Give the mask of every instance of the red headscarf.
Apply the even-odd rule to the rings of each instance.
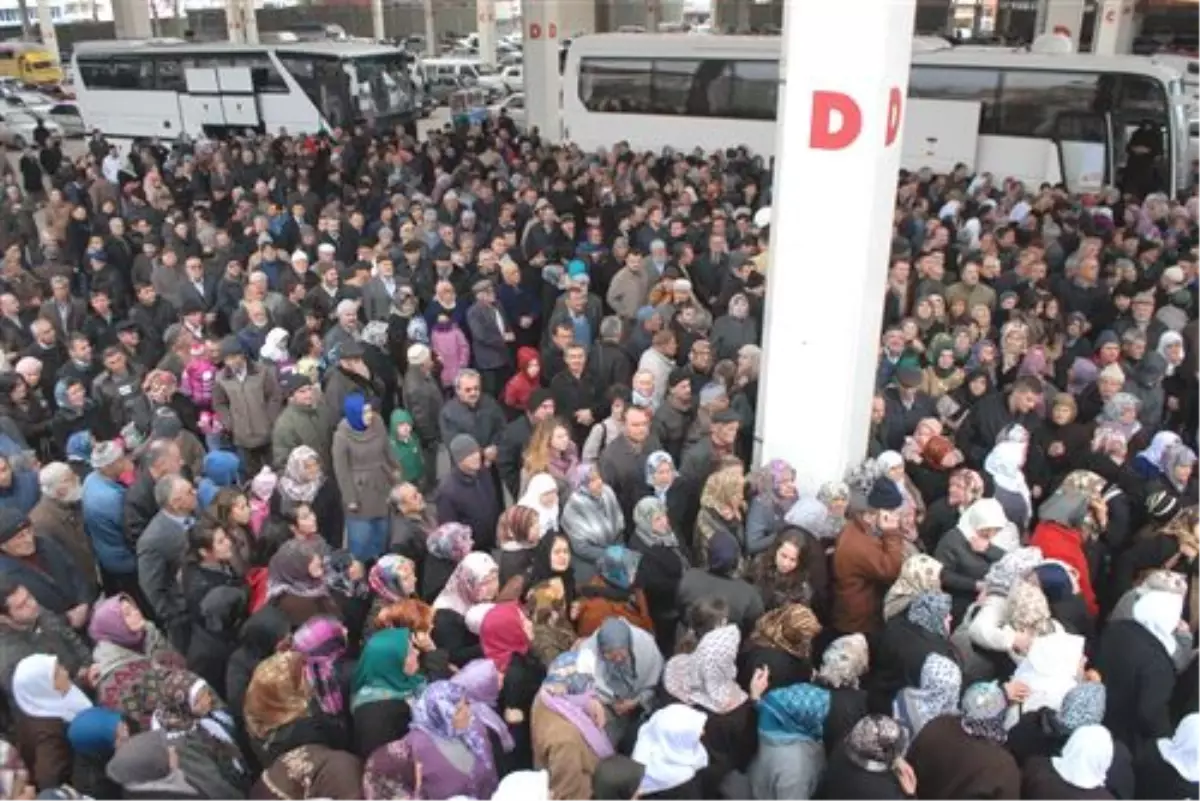
[[[530,646],[530,640],[524,628],[522,611],[516,602],[506,602],[497,605],[487,612],[480,627],[480,641],[484,654],[496,667],[500,672],[506,672],[514,654],[526,654]]]
[[[531,394],[540,387],[540,356],[534,348],[526,346],[518,349],[517,356],[518,371],[506,384],[501,399],[505,405],[514,410],[525,411]],[[539,371],[530,376],[530,364],[538,363]]]

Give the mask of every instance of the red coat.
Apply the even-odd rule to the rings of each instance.
[[[1053,521],[1042,521],[1035,528],[1029,545],[1040,548],[1046,560],[1058,560],[1068,565],[1076,571],[1080,586],[1080,591],[1091,615],[1096,616],[1099,610],[1086,556],[1083,550],[1083,538],[1080,532]]]

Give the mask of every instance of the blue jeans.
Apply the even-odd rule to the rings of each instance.
[[[355,558],[364,563],[377,559],[387,552],[390,539],[389,519],[385,517],[379,518],[346,517],[346,528],[348,548]]]

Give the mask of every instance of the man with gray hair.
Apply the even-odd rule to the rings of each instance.
[[[441,437],[440,421],[443,403],[441,387],[432,372],[434,366],[432,352],[427,345],[417,343],[410,346],[407,351],[408,368],[403,380],[402,390],[405,408],[413,416],[413,429],[421,444],[422,457],[427,467],[423,489],[428,489],[434,477],[437,453]]]
[[[180,475],[173,473],[160,478],[154,486],[154,494],[159,510],[138,540],[136,546],[139,585],[155,619],[179,652],[187,653],[190,635],[190,625],[180,577],[187,554],[188,533],[195,523],[196,492],[192,484]]]
[[[590,349],[587,362],[596,386],[607,389],[616,386],[630,387],[635,366],[621,343],[624,335],[624,326],[620,318],[614,315],[603,317],[599,326],[599,336]]]
[[[82,485],[75,471],[66,462],[49,462],[39,472],[41,498],[29,515],[36,534],[53,539],[68,552],[79,569],[83,584],[84,596],[90,600],[96,598],[98,585],[96,561],[92,546],[84,530],[81,506]]]
[[[177,473],[182,469],[182,456],[178,444],[168,439],[155,439],[148,444],[142,458],[142,466],[125,496],[124,504],[125,514],[125,536],[130,546],[135,546],[141,535],[160,508],[155,495],[155,487],[158,481],[165,476]]]

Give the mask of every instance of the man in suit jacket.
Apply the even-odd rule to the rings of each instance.
[[[139,585],[160,628],[167,632],[170,641],[180,653],[187,653],[190,629],[185,598],[180,577],[188,550],[188,533],[194,522],[193,514],[196,507],[196,492],[191,483],[178,474],[171,474],[160,479],[155,486],[155,498],[160,508],[139,539],[136,546]]]
[[[473,290],[476,301],[468,310],[466,317],[472,341],[472,351],[476,366],[481,375],[484,392],[493,397],[499,397],[511,368],[511,356],[508,344],[514,340],[514,335],[496,301],[495,288],[489,280],[482,280],[475,283]]]
[[[39,317],[48,321],[54,326],[60,342],[66,342],[71,332],[81,330],[87,317],[87,307],[83,300],[71,296],[70,281],[66,276],[55,276],[51,281],[52,297],[42,303],[39,312]]]
[[[185,263],[184,278],[179,285],[180,309],[186,306],[202,308],[206,315],[206,323],[211,324],[216,318],[217,290],[218,277],[207,272],[201,259],[197,257],[189,257]]]
[[[387,321],[390,314],[394,296],[399,284],[395,274],[394,263],[390,257],[385,255],[379,258],[376,264],[376,275],[366,282],[362,290],[362,305],[367,321]]]

